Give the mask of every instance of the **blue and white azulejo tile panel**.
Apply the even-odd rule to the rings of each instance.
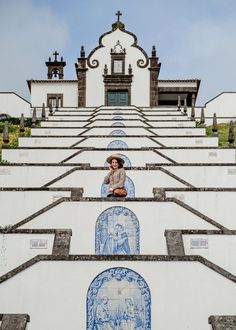
[[[116,140],[112,141],[108,144],[107,148],[117,148],[124,149],[128,148],[128,146],[124,141],[120,140]]]
[[[130,210],[122,206],[114,206],[109,208],[101,213],[96,222],[95,235],[95,253],[105,255],[123,255],[138,254],[140,253],[139,232],[139,222],[135,214]]]
[[[122,130],[117,129],[115,130],[114,130],[108,135],[113,136],[126,136],[126,133]]]
[[[108,269],[98,275],[93,281],[88,289],[87,298],[87,330],[151,330],[151,297],[149,288],[145,280],[137,273],[131,269],[120,267],[116,267],[114,268]]]

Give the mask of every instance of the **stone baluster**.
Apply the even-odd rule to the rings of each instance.
[[[43,103],[42,107],[42,111],[41,120],[44,121],[46,120],[46,115],[45,104]]]
[[[184,115],[187,116],[187,98],[185,98],[184,101]]]
[[[53,110],[51,102],[49,105],[49,116],[52,116],[53,114]],[[56,110],[57,110],[57,109],[56,108]]]
[[[132,74],[133,70],[132,72],[132,67],[130,63],[128,69],[128,74],[131,75],[132,75]]]
[[[33,129],[36,125],[36,108],[34,107],[32,117],[31,126]]]
[[[200,124],[201,127],[205,127],[205,121],[204,108],[201,108],[201,111]]]
[[[58,111],[59,105],[59,99],[60,98],[56,97],[56,104],[55,111]],[[53,111],[52,111],[50,115],[54,114],[53,113]],[[50,110],[50,105],[49,107],[49,112]],[[52,110],[52,106],[51,104],[51,108]]]
[[[195,103],[196,97],[195,99],[195,94],[192,94],[192,98],[191,111],[191,121],[195,121]]]
[[[234,130],[233,121],[230,121],[229,131],[228,136],[229,148],[234,148],[234,143],[235,137]]]
[[[9,135],[8,126],[8,122],[6,121],[4,122],[3,135],[3,148],[9,148]]]
[[[105,64],[104,69],[104,75],[107,75],[108,73],[108,69],[107,64]]]
[[[218,136],[218,132],[217,121],[216,113],[214,113],[213,118],[212,133],[213,136]]]
[[[19,132],[20,137],[24,137],[25,135],[25,129],[24,118],[24,114],[21,114],[20,122],[19,127],[20,134]]]
[[[178,96],[177,109],[179,111],[181,111],[181,98],[182,97]]]

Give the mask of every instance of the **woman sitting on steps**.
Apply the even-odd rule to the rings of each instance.
[[[105,176],[104,181],[105,184],[109,184],[109,188],[107,197],[114,197],[112,196],[119,197],[124,197],[127,195],[127,191],[125,190],[124,186],[126,175],[125,171],[123,167],[124,163],[124,161],[120,156],[116,154],[117,155],[112,155],[107,158],[107,161],[110,165],[110,169],[109,173]]]

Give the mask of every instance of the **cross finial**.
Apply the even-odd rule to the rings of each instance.
[[[56,50],[53,54],[55,57],[54,61],[57,61],[57,57],[59,54]]]
[[[120,20],[120,16],[122,16],[122,14],[119,10],[116,14],[118,23]]]

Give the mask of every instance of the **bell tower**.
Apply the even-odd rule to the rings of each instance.
[[[53,77],[58,77],[59,79],[63,79],[64,75],[64,67],[66,66],[66,62],[64,61],[62,56],[60,62],[57,58],[57,56],[60,54],[56,51],[53,53],[54,57],[54,61],[51,60],[51,57],[48,58],[50,59],[46,62],[45,63],[48,68],[48,72],[47,75],[48,79],[53,79]]]

